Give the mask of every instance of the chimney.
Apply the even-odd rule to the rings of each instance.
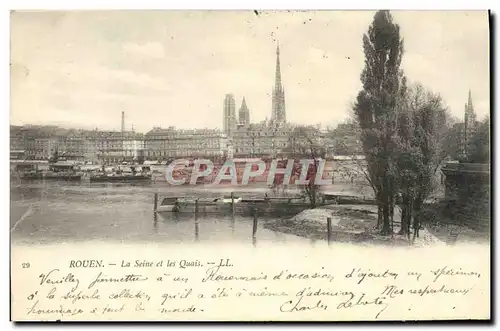
[[[121,132],[124,133],[125,129],[125,115],[123,111],[122,110],[121,126]]]

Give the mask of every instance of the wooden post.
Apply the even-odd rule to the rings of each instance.
[[[257,229],[258,221],[257,209],[255,208],[254,207],[253,220],[253,228],[252,237],[255,238],[256,238]]]
[[[199,229],[198,212],[198,199],[196,199],[195,202],[195,241],[199,241]]]
[[[231,192],[231,200],[232,214],[234,217],[235,212],[234,201],[234,192]]]
[[[329,216],[327,219],[327,233],[328,243],[330,246],[332,239],[332,230],[331,219]]]
[[[232,234],[234,234],[235,230],[235,219],[234,215],[231,217],[230,224]]]
[[[157,210],[158,202],[158,193],[155,193],[154,196],[154,212],[158,211]]]

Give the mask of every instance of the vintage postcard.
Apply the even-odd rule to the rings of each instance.
[[[488,11],[152,11],[34,11],[11,11],[10,224],[11,248],[11,321],[339,321],[486,320],[491,319],[490,212],[490,19]]]

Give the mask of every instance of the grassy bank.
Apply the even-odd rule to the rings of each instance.
[[[410,244],[407,238],[401,235],[396,235],[399,230],[400,218],[400,214],[395,212],[394,227],[394,236],[381,236],[376,228],[377,222],[377,207],[366,205],[329,205],[322,208],[310,209],[304,211],[291,218],[275,220],[270,220],[265,223],[264,227],[271,230],[307,238],[314,240],[327,240],[328,235],[327,224],[327,218],[331,218],[332,230],[332,240],[336,242],[346,242],[371,245],[407,246]],[[449,241],[450,233],[447,229],[441,229],[440,235],[436,235],[437,229],[435,227],[420,229],[419,236],[411,245],[416,246],[445,245]],[[469,232],[470,236],[462,236],[456,241],[469,241],[474,235]]]
[[[323,208],[309,209],[302,212],[291,218],[267,221],[264,225],[264,227],[271,230],[295,235],[311,239],[326,240],[328,235],[327,226],[327,218],[331,218],[333,240],[340,242],[364,241],[376,225],[377,221],[377,215],[371,210],[370,206],[331,205]]]

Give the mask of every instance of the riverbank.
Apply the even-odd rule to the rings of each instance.
[[[263,226],[271,230],[299,236],[315,240],[327,240],[328,233],[327,228],[327,218],[331,219],[332,232],[334,241],[344,242],[361,241],[363,237],[369,233],[371,228],[375,227],[377,222],[376,215],[373,215],[367,206],[335,205],[330,205],[322,208],[310,209],[304,211],[291,218],[267,221]]]
[[[395,234],[399,231],[400,218],[400,214],[396,212],[394,216],[394,236],[381,236],[376,229],[377,221],[377,206],[348,205],[329,205],[322,208],[305,210],[293,217],[285,219],[265,221],[264,227],[271,230],[307,238],[311,240],[328,240],[327,218],[331,218],[332,236],[332,240],[336,242],[353,243],[367,245],[408,246],[409,242],[404,236]],[[413,245],[418,247],[440,245],[446,245],[449,235],[439,237],[435,235],[429,229],[424,228],[419,231],[419,237],[416,238]]]

